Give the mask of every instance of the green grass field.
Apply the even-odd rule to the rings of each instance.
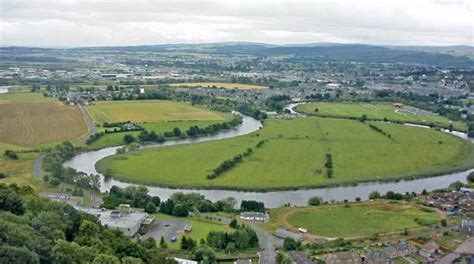
[[[422,111],[418,112],[418,110],[410,106],[404,106],[400,109],[396,109],[392,104],[381,104],[359,103],[309,103],[296,106],[296,110],[302,112],[314,115],[340,117],[359,117],[365,114],[370,119],[381,119],[386,118],[389,120],[394,121],[411,122],[429,125],[433,123],[438,126],[444,127],[448,127],[450,123],[450,120],[445,117],[437,115],[433,113]],[[452,121],[452,123],[455,129],[464,131],[468,128],[464,123],[457,121]],[[315,109],[319,110],[316,113]]]
[[[374,180],[384,180],[418,176],[426,176],[456,170],[467,167],[474,167],[474,147],[463,140],[442,132],[428,129],[378,122],[369,122],[365,124],[354,120],[309,117],[289,120],[270,119],[266,121],[263,129],[252,134],[224,140],[187,145],[149,149],[123,155],[106,158],[97,164],[99,170],[110,169],[116,178],[124,180],[164,186],[176,186],[210,188],[224,188],[260,190],[323,186]],[[254,150],[253,154],[231,169],[215,179],[210,180],[205,177],[226,159],[231,159],[234,155],[242,153],[251,146]],[[332,179],[326,176],[324,165],[327,153],[332,154],[334,173]],[[370,123],[374,124],[387,133],[392,135],[390,139],[368,127]],[[261,148],[254,148],[258,141],[269,139]]]
[[[353,204],[347,207],[342,205],[335,206],[311,207],[300,209],[289,209],[286,216],[277,220],[285,222],[296,228],[302,227],[307,229],[309,233],[326,237],[352,237],[369,236],[375,234],[393,232],[422,227],[438,223],[440,219],[439,216],[434,209],[425,209],[413,204],[400,203],[371,202],[373,203]]]
[[[86,107],[87,111],[95,123],[101,124],[107,122],[123,122],[130,121],[138,123],[149,122],[154,122],[186,120],[225,120],[227,115],[200,107],[192,106],[189,104],[176,102],[155,100],[138,100],[136,101],[102,101]]]
[[[180,233],[178,237],[176,242],[172,243],[168,243],[168,248],[173,249],[179,249],[181,240],[183,236],[194,239],[198,244],[201,239],[206,239],[208,233],[212,231],[229,231],[230,227],[219,223],[208,221],[201,219],[190,217],[183,218],[179,218],[159,213],[156,213],[155,215],[158,221],[165,219],[177,219],[185,221],[187,225],[192,226],[192,231],[188,233]]]

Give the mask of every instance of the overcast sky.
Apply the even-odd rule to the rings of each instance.
[[[84,46],[157,44],[172,43],[197,43],[243,41],[272,43],[279,44],[329,42],[404,45],[474,45],[474,13],[472,0],[328,0],[324,1],[244,0],[224,0],[218,1],[194,0],[1,0],[1,45],[46,46],[61,47]]]

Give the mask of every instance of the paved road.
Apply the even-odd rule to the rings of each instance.
[[[93,121],[90,117],[89,115],[82,105],[79,104],[78,107],[82,115],[84,120],[86,123],[88,127],[88,133],[80,138],[79,141],[85,143],[85,142],[89,137],[91,135],[96,133],[97,131],[97,129]]]
[[[260,253],[260,263],[263,264],[276,264],[276,254],[275,245],[277,242],[273,236],[265,231],[263,230],[254,223],[248,223],[251,229],[255,231],[257,235],[259,243],[259,245],[262,250]]]
[[[44,158],[44,154],[40,154],[36,159],[33,164],[32,171],[33,175],[37,177],[41,178],[43,177],[41,167],[42,167],[42,163]]]

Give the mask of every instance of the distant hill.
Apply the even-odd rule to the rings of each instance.
[[[64,52],[71,51],[94,52],[174,52],[178,51],[204,53],[225,54],[246,54],[260,57],[281,56],[288,56],[295,60],[306,61],[346,61],[388,63],[398,63],[419,64],[446,67],[474,68],[474,47],[468,46],[433,47],[423,46],[383,46],[356,44],[317,43],[309,44],[273,45],[263,43],[241,42],[229,42],[227,43],[183,44],[146,45],[134,46],[85,47],[84,48],[58,49]],[[21,47],[5,47],[0,49],[0,52],[10,51],[15,52],[29,51],[34,52],[43,51],[50,52],[56,49],[23,48]]]

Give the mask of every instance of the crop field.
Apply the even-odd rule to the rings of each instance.
[[[171,87],[175,87],[196,88],[212,88],[235,89],[241,90],[262,89],[269,89],[267,88],[269,87],[260,85],[252,84],[229,83],[216,82],[190,82],[186,83],[176,83],[170,84]]]
[[[123,122],[130,121],[138,123],[149,122],[175,121],[180,120],[225,120],[227,115],[199,107],[191,106],[190,104],[167,101],[151,100],[141,100],[139,101],[110,101],[98,102],[93,105],[87,106],[86,109],[89,114],[94,121],[99,124],[107,122]]]
[[[265,121],[265,128],[251,134],[230,139],[186,145],[149,149],[107,158],[96,164],[99,170],[110,169],[115,177],[124,180],[164,186],[264,190],[324,186],[375,180],[387,180],[431,175],[474,166],[474,147],[463,140],[445,133],[429,129],[378,122],[370,122],[362,123],[355,120],[309,117],[286,120],[272,119]],[[224,161],[244,152],[248,148],[253,148],[253,153],[212,181],[205,177]],[[325,166],[328,153],[332,156],[333,170],[332,176],[328,178]],[[370,124],[375,125],[387,135],[384,135],[371,128]],[[255,146],[261,141],[266,141],[260,148]]]
[[[306,103],[297,106],[296,110],[302,112],[309,113],[313,115],[341,117],[360,117],[365,114],[370,119],[382,119],[386,118],[391,121],[396,121],[409,122],[430,125],[430,123],[443,127],[448,127],[451,121],[447,118],[436,114],[405,105],[399,109],[390,104],[350,103]],[[455,129],[465,131],[467,128],[464,123],[456,121],[452,121],[452,123]]]
[[[0,96],[0,136],[0,142],[3,143],[22,146],[32,146],[42,144],[51,143],[78,138],[87,133],[88,129],[78,108],[74,106],[66,106],[60,102],[50,98],[44,98],[41,94],[25,93],[9,93]]]
[[[344,238],[363,237],[391,232],[399,232],[405,229],[413,229],[428,226],[439,222],[440,216],[434,209],[422,207],[414,204],[402,203],[393,203],[377,201],[358,204],[322,206],[318,207],[292,208],[284,208],[276,209],[271,211],[271,223],[267,224],[273,229],[278,228],[286,228],[296,231],[300,227],[307,229],[309,233],[314,235],[333,238],[340,237]]]
[[[220,123],[224,121],[173,121],[150,123],[139,123],[138,125],[142,126],[148,131],[154,131],[157,133],[161,133],[171,131],[176,127],[183,131],[187,130],[191,126],[206,127],[210,125],[216,123]],[[113,133],[104,135],[90,145],[95,148],[101,148],[109,146],[119,145],[123,144],[123,138],[125,134],[130,134],[136,137],[140,134],[140,131],[131,131],[129,132]],[[104,130],[103,128],[100,130]]]

